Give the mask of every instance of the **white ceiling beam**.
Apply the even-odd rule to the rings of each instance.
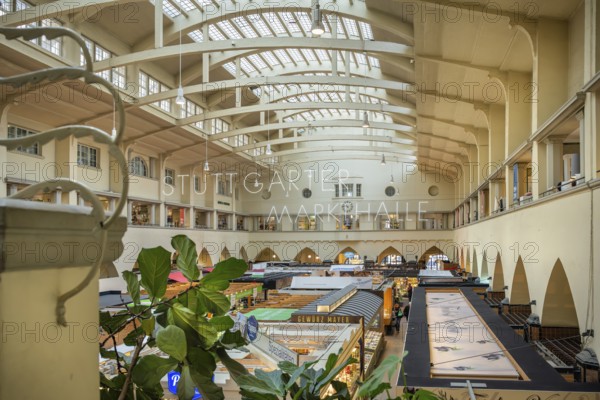
[[[277,16],[278,12],[303,11],[311,13],[313,0],[295,0],[293,4],[286,2],[271,2],[267,1],[263,3],[253,0],[239,0],[235,5],[222,8],[210,7],[203,11],[190,11],[188,18],[175,18],[173,25],[164,30],[165,43],[175,39],[181,30],[184,34],[192,30],[201,28],[204,24],[214,24],[219,21],[232,19],[241,15],[247,16],[256,13],[274,12]],[[325,15],[332,12],[339,16],[366,22],[377,28],[397,36],[405,43],[414,44],[414,29],[412,25],[384,12],[369,8],[365,2],[354,2],[350,4],[346,2],[337,2],[335,3],[322,4],[322,10]],[[152,38],[146,37],[136,43],[133,49],[143,49],[152,47]]]
[[[338,102],[302,102],[290,103],[281,102],[277,103],[260,104],[236,108],[232,108],[208,112],[201,114],[177,120],[177,125],[187,125],[209,119],[228,117],[240,114],[254,113],[266,111],[293,110],[337,109],[345,109],[367,111],[375,111],[385,113],[399,114],[405,116],[414,116],[417,112],[413,109],[393,105],[364,103]],[[411,122],[409,125],[415,126],[417,120],[411,119],[406,120]]]
[[[402,91],[408,93],[414,92],[414,86],[408,83],[400,82],[393,80],[385,80],[366,78],[323,76],[268,76],[264,77],[232,79],[223,81],[212,82],[188,86],[183,88],[184,95],[195,94],[204,94],[214,92],[218,92],[222,95],[229,93],[234,94],[237,87],[258,87],[270,85],[283,85],[308,84],[312,89],[309,93],[317,91],[331,91],[336,89],[340,91],[347,86],[374,88],[389,90]],[[149,104],[159,101],[177,97],[177,89],[170,90],[139,98],[136,103],[137,107]]]
[[[276,157],[281,157],[305,153],[310,153],[327,152],[331,153],[340,152],[374,152],[379,154],[402,155],[408,160],[415,160],[417,159],[412,150],[407,150],[399,148],[391,147],[363,146],[326,146],[324,147],[304,147],[293,149],[278,151],[273,151],[271,155],[264,154],[259,156],[255,156],[254,159],[259,161]]]
[[[363,41],[347,39],[339,39],[296,37],[267,37],[258,39],[223,40],[184,44],[180,48],[179,44],[134,52],[93,63],[93,71],[101,71],[109,68],[138,63],[153,61],[166,58],[179,57],[180,51],[182,56],[226,51],[235,49],[239,50],[260,49],[302,48],[321,49],[333,49],[377,53],[386,53],[410,58],[414,57],[414,52],[412,47],[397,43],[377,41]]]
[[[295,121],[291,122],[274,123],[235,129],[210,136],[210,140],[215,141],[226,138],[239,135],[271,131],[275,132],[279,129],[304,128],[308,125],[306,121]],[[316,127],[333,127],[362,128],[362,120],[356,120],[350,119],[348,120],[316,120],[311,122],[311,126]],[[408,134],[416,133],[415,128],[405,125],[372,121],[370,124],[373,129],[397,131]]]

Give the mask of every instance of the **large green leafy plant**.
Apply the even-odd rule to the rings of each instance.
[[[284,400],[288,399],[297,400],[350,400],[356,397],[371,400],[385,393],[387,400],[438,400],[441,398],[430,391],[419,389],[412,392],[404,390],[400,396],[392,397],[390,384],[398,368],[402,366],[402,358],[392,355],[386,358],[364,382],[359,382],[358,392],[355,397],[345,383],[337,380],[338,375],[346,366],[358,362],[351,358],[339,363],[338,354],[330,354],[324,368],[313,369],[317,361],[307,362],[300,366],[285,361],[278,364],[279,369],[268,372],[256,370],[255,375],[251,375],[241,364],[225,356],[221,359],[240,388],[243,400]]]
[[[178,385],[178,395],[180,399],[191,399],[194,395],[194,387],[198,389],[205,399],[224,400],[223,390],[211,380],[220,356],[227,357],[225,350],[244,345],[245,341],[239,331],[232,333],[233,321],[227,314],[230,308],[230,302],[222,292],[229,287],[229,280],[242,276],[248,267],[243,261],[234,258],[218,263],[212,272],[201,277],[196,262],[198,256],[194,242],[184,235],[172,237],[172,245],[178,253],[177,268],[189,282],[189,287],[174,297],[166,298],[167,280],[172,267],[170,253],[161,247],[142,250],[137,258],[141,279],[131,271],[125,271],[123,275],[133,302],[125,310],[112,315],[108,312],[100,312],[100,325],[107,336],[100,344],[101,356],[116,360],[118,374],[110,379],[100,372],[100,391],[102,400],[147,399],[160,399],[164,395],[160,381],[167,373],[174,370],[182,373]],[[126,357],[117,351],[117,336],[126,329],[131,330],[124,339],[124,344],[134,347],[132,357]],[[146,355],[142,357],[141,352],[148,347],[156,347],[169,356]],[[141,288],[145,289],[149,297],[148,301],[141,301]],[[112,345],[111,350],[106,349],[107,343]]]

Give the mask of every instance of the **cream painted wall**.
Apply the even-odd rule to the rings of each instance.
[[[584,83],[584,51],[585,9],[584,2],[581,2],[581,4],[569,21],[569,57],[568,82],[568,96],[569,98],[573,96],[580,90]]]
[[[446,253],[451,260],[456,246],[453,240],[453,231],[427,231],[405,232],[401,231],[387,232],[382,231],[376,232],[342,231],[339,232],[280,232],[275,234],[267,232],[254,232],[250,234],[251,244],[244,246],[250,260],[254,259],[264,248],[270,248],[281,259],[293,260],[300,251],[305,248],[312,249],[322,260],[333,259],[344,248],[351,247],[363,257],[373,260],[391,245],[409,260],[424,253],[432,246],[436,246]]]
[[[267,171],[263,172],[260,187],[255,189],[252,184],[247,184],[247,189],[242,190],[243,194],[241,205],[241,211],[252,214],[269,214],[274,205],[280,215],[284,204],[291,215],[304,214],[314,214],[316,209],[319,214],[327,215],[329,210],[331,214],[340,214],[340,204],[349,199],[353,204],[352,214],[396,214],[413,213],[417,213],[421,203],[421,212],[452,211],[455,202],[453,178],[443,175],[428,175],[418,170],[416,164],[408,163],[397,163],[388,159],[387,164],[383,166],[377,160],[351,160],[297,164],[291,163],[285,164],[287,173],[291,180],[280,174],[271,172],[270,179]],[[363,186],[361,198],[335,198],[334,185],[341,175],[343,183],[359,183]],[[394,186],[398,193],[390,198],[383,192],[387,186]],[[438,186],[440,195],[434,196],[428,195],[428,188],[433,185]],[[261,198],[262,191],[271,188],[271,197],[267,201]],[[313,195],[307,200],[301,195],[304,188],[309,188]],[[390,178],[393,172],[395,184],[390,184]]]
[[[554,199],[539,202],[528,207],[505,213],[500,217],[486,220],[455,230],[455,241],[462,246],[475,248],[478,260],[477,264],[482,265],[483,250],[486,251],[489,274],[493,275],[495,262],[498,251],[502,256],[502,261],[505,285],[509,286],[507,297],[511,297],[513,278],[518,257],[522,258],[528,282],[530,299],[537,301],[537,305],[532,306],[532,311],[540,316],[544,325],[544,300],[549,280],[554,266],[558,259],[562,262],[574,299],[580,331],[585,331],[587,303],[590,296],[589,290],[590,252],[595,251],[593,267],[596,271],[592,282],[597,288],[600,283],[598,272],[598,250],[600,243],[595,237],[593,247],[590,242],[591,230],[597,231],[600,227],[600,204],[598,184],[593,191],[584,187]],[[589,322],[588,328],[596,330],[600,328],[600,320],[596,319],[593,323]],[[591,345],[596,351],[600,351],[600,340],[596,339]],[[600,306],[600,298],[595,296],[594,305],[597,310]],[[594,209],[594,216],[592,221],[592,205]]]

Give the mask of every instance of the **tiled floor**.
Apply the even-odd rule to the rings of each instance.
[[[388,356],[393,354],[399,356],[401,356],[404,350],[404,343],[406,332],[407,326],[407,322],[404,317],[401,321],[400,333],[398,333],[394,330],[394,334],[385,336],[386,342],[386,346],[380,360],[380,362]],[[390,394],[394,397],[396,396],[396,386],[398,379],[400,368],[398,368],[392,378]],[[378,400],[385,400],[389,397],[384,393],[375,398]],[[397,395],[401,394],[400,389]]]

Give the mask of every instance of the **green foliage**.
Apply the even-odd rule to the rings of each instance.
[[[162,247],[141,250],[138,258],[141,280],[130,270],[122,274],[134,303],[124,311],[112,315],[101,311],[99,318],[101,327],[108,336],[100,345],[100,356],[116,360],[119,374],[110,378],[100,373],[100,400],[152,400],[164,397],[160,381],[169,371],[177,370],[182,374],[177,388],[179,398],[185,400],[193,398],[196,387],[206,400],[225,400],[223,390],[212,381],[217,360],[221,361],[239,386],[243,400],[276,400],[283,399],[304,400],[350,400],[352,396],[345,383],[335,380],[339,373],[347,366],[357,362],[353,358],[341,362],[334,353],[329,356],[323,368],[315,369],[316,361],[304,363],[300,366],[287,362],[278,363],[279,369],[270,372],[256,370],[254,375],[250,374],[243,365],[229,357],[226,350],[247,345],[240,331],[230,332],[234,322],[227,314],[231,305],[221,291],[229,287],[229,281],[243,275],[248,266],[241,260],[231,258],[217,264],[212,272],[204,276],[195,285],[191,285],[201,277],[196,265],[197,253],[194,243],[183,234],[172,238],[171,244],[178,252],[177,267],[190,282],[189,288],[173,298],[164,299],[171,266],[170,253]],[[403,358],[392,356],[383,362],[361,386],[357,395],[370,399],[386,391],[389,397],[390,382]],[[136,347],[133,356],[127,357],[113,349],[105,349],[106,344],[114,344],[116,335],[127,327],[133,327],[124,339],[124,343]],[[392,400],[438,400],[437,395],[420,389],[415,393],[404,393]],[[169,356],[140,355],[140,350],[156,346]],[[140,298],[141,286],[147,291],[151,299],[151,305],[142,305]],[[324,397],[320,396],[330,386],[334,394]]]
[[[231,258],[216,265],[213,271],[205,276],[194,286],[190,283],[201,278],[196,264],[197,252],[194,244],[187,236],[179,235],[172,238],[171,244],[178,252],[177,267],[190,282],[189,288],[173,298],[165,298],[168,276],[171,270],[170,252],[161,247],[141,250],[138,259],[141,280],[132,271],[124,271],[123,276],[134,304],[126,310],[113,315],[107,312],[100,312],[100,324],[104,332],[110,336],[101,343],[100,353],[102,357],[114,359],[118,364],[118,373],[115,377],[100,376],[100,396],[102,400],[133,399],[145,400],[162,398],[163,392],[160,380],[169,372],[177,369],[181,374],[178,389],[179,399],[192,399],[196,387],[207,400],[224,400],[223,390],[211,380],[216,368],[216,361],[226,349],[242,346],[246,344],[240,333],[228,331],[234,326],[232,318],[227,315],[231,303],[220,291],[227,288],[230,280],[242,276],[248,267],[243,261]],[[114,349],[109,350],[104,347],[113,343],[113,338],[127,327],[133,327],[124,339],[124,343],[136,347],[132,357],[125,357]],[[135,355],[148,346],[156,346],[170,357],[151,355]],[[142,305],[140,298],[141,286],[147,291],[152,301],[150,305]]]
[[[185,235],[177,235],[172,238],[171,245],[178,251],[177,263],[177,267],[189,281],[196,281],[199,277],[199,270],[196,264],[198,257],[194,242]]]
[[[157,346],[162,351],[181,362],[183,362],[187,354],[187,348],[185,336],[185,332],[180,328],[174,325],[170,325],[158,332],[156,339]]]
[[[127,284],[128,291],[135,305],[140,305],[140,284],[136,276],[133,272],[129,271],[124,271],[122,275]]]
[[[141,274],[141,285],[145,288],[152,299],[160,299],[165,295],[168,276],[170,272],[171,264],[170,253],[162,247],[147,249],[142,249],[137,260]]]

